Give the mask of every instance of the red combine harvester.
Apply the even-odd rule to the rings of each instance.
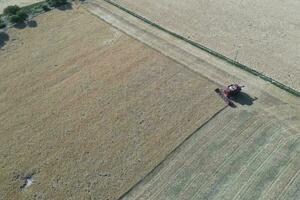
[[[237,84],[232,84],[228,86],[223,90],[219,89],[220,88],[215,89],[215,91],[229,106],[234,107],[235,107],[235,105],[232,101],[231,99],[235,96],[241,92],[243,86],[241,86]]]

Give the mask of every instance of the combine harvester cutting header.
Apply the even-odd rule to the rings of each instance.
[[[245,86],[241,86],[237,84],[232,84],[226,87],[226,88],[222,90],[219,88],[215,89],[215,91],[229,106],[234,107],[235,107],[235,105],[231,99],[240,93],[242,89]]]

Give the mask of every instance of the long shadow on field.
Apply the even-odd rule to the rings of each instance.
[[[4,46],[7,42],[8,40],[9,42],[9,35],[8,34],[4,32],[0,32],[0,48]]]
[[[62,11],[68,10],[72,10],[73,8],[71,3],[67,3],[67,4],[61,6],[56,9],[58,9]]]
[[[14,27],[15,28],[19,29],[23,29],[27,27],[32,28],[34,28],[38,26],[37,22],[36,21],[31,19],[31,20],[26,21],[22,23],[15,24]]]
[[[27,27],[27,24],[24,22],[20,23],[18,23],[13,26],[15,28],[19,29],[23,29]]]
[[[38,26],[37,22],[34,20],[31,20],[27,21],[27,26],[31,28],[34,28]]]
[[[239,94],[232,99],[235,103],[237,103],[241,105],[248,105],[248,106],[252,105],[255,100],[257,100],[257,97],[254,98],[247,94],[248,93],[240,92]]]

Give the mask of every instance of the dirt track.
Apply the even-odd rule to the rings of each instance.
[[[212,92],[216,85],[156,51],[122,33],[80,9],[68,11],[52,11],[36,18],[37,28],[9,29],[9,39],[0,52],[0,138],[0,199],[86,199],[90,198],[103,199],[114,199],[121,195],[154,168],[172,150],[205,121],[224,106],[222,101]],[[22,189],[25,182],[24,177],[32,175],[33,183],[30,187]]]
[[[258,1],[246,0],[248,1],[220,1],[188,0],[184,1],[170,0],[162,0],[154,2],[149,0],[117,0],[116,2],[137,13],[159,24],[168,29],[206,46],[224,55],[256,69],[281,82],[299,90],[300,90],[300,69],[299,65],[300,61],[300,28],[299,21],[300,15],[298,11],[300,8],[300,4],[298,0],[286,1],[272,1],[268,0]]]

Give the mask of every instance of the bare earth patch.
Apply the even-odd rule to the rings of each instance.
[[[116,199],[147,174],[177,146],[196,129],[224,106],[222,101],[212,92],[216,85],[156,51],[113,28],[82,9],[65,11],[52,11],[36,18],[37,28],[9,29],[9,39],[0,51],[0,163],[0,199]]]

